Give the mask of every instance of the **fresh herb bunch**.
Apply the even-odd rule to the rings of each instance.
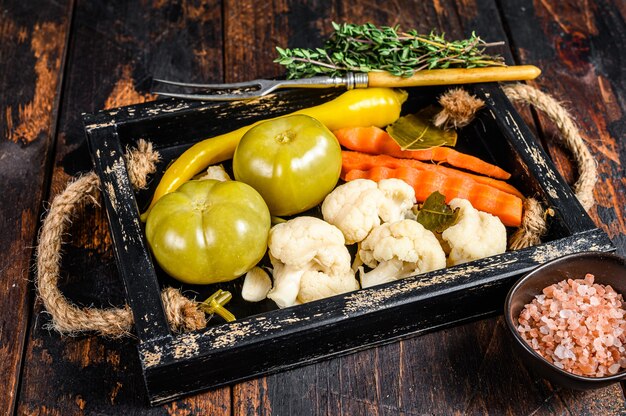
[[[278,58],[273,61],[286,66],[288,79],[309,77],[322,74],[333,76],[340,75],[348,71],[366,72],[377,71],[386,71],[394,75],[408,77],[421,70],[457,67],[468,68],[490,66],[505,66],[503,57],[484,54],[484,48],[503,44],[503,42],[486,43],[473,33],[469,39],[454,41],[446,41],[444,34],[439,35],[432,31],[429,35],[420,35],[414,30],[401,32],[399,26],[391,27],[384,26],[378,27],[370,23],[362,25],[345,23],[339,24],[332,22],[334,32],[325,43],[323,48],[308,49],[304,48],[284,49],[277,46]]]

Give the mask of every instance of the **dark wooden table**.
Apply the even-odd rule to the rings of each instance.
[[[331,29],[331,21],[370,22],[428,31],[435,27],[452,38],[466,37],[474,29],[487,41],[506,40],[507,46],[500,49],[510,63],[533,63],[543,68],[543,75],[532,84],[556,96],[571,110],[598,162],[600,178],[595,191],[597,204],[589,214],[608,233],[622,255],[626,254],[626,117],[626,3],[619,0],[578,1],[469,0],[399,1],[267,1],[235,0],[179,1],[145,0],[134,2],[94,0],[21,1],[1,0],[0,5],[0,209],[0,375],[0,414],[116,414],[224,415],[389,414],[621,414],[626,413],[623,390],[619,384],[591,392],[573,392],[548,383],[526,368],[514,352],[500,316],[200,394],[161,407],[149,408],[132,339],[107,340],[91,336],[65,337],[46,329],[49,319],[34,293],[34,253],[40,221],[50,200],[76,175],[92,169],[79,114],[155,99],[149,92],[151,77],[207,82],[234,81],[281,75],[281,68],[273,63],[275,46],[314,46]],[[104,211],[88,207],[72,224],[62,263],[64,293],[78,304],[98,306],[123,304],[124,296],[113,256]],[[523,109],[524,114],[570,184],[577,177],[569,156],[555,144],[556,129],[542,115]]]

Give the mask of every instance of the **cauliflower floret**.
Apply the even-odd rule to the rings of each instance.
[[[453,209],[459,208],[459,216],[456,224],[448,228],[442,234],[442,238],[450,245],[450,253],[448,257],[448,266],[459,264],[505,252],[507,241],[506,229],[498,217],[479,211],[472,207],[471,203],[464,199],[456,198],[450,201],[449,206]]]
[[[415,221],[407,219],[391,223],[386,223],[374,229],[371,233],[361,244],[358,255],[364,263],[374,269],[367,273],[361,273],[361,284],[363,288],[369,287],[409,276],[446,267],[445,254],[434,234]]]
[[[274,258],[270,254],[270,259],[273,266],[273,288],[268,292],[267,297],[275,302],[279,308],[283,308],[295,305],[297,304],[296,300],[300,289],[301,278],[305,271],[305,269],[281,263],[278,259]]]
[[[363,179],[358,179],[349,182],[338,187],[329,194],[324,200],[322,204],[322,212],[324,220],[336,226],[343,234],[347,244],[352,244],[363,240],[375,226],[380,225],[380,220],[378,214],[378,209],[379,203],[384,197],[374,181]]]
[[[284,263],[298,267],[302,267],[308,263],[317,256],[317,251],[328,245],[338,245],[343,246],[345,243],[344,236],[338,228],[318,218],[307,216],[303,216],[275,225],[270,231],[268,244],[270,251],[270,255]]]
[[[352,272],[350,271],[346,273],[337,275],[330,276],[325,273],[317,271],[307,271],[302,276],[300,286],[300,290],[297,299],[299,302],[304,303],[336,295],[337,294],[344,293],[359,289],[359,285]]]
[[[351,257],[345,245],[344,236],[339,229],[318,218],[304,216],[276,225],[270,230],[269,245],[270,259],[274,268],[274,286],[266,296],[275,301],[280,308],[286,307],[357,289],[359,286],[350,267]]]
[[[415,192],[412,186],[400,179],[392,178],[382,180],[378,182],[378,189],[381,190],[385,197],[378,209],[378,213],[383,222],[387,223],[399,221],[407,218],[412,212],[412,208],[416,202]]]
[[[358,179],[342,185],[333,190],[325,199],[322,205],[322,213],[325,220],[339,228],[342,232],[348,245],[362,241],[373,229],[381,224],[381,217],[384,222],[398,221],[405,218],[409,215],[416,200],[413,188],[402,180],[396,179],[385,179],[377,183],[371,180],[363,179]]]

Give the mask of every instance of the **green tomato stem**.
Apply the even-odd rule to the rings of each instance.
[[[219,289],[203,302],[198,305],[205,313],[210,314],[217,314],[222,317],[225,321],[230,322],[234,321],[237,318],[223,306],[227,303],[232,299],[232,294],[228,291],[224,291]]]

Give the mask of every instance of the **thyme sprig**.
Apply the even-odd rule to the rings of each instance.
[[[504,44],[502,42],[486,43],[473,32],[469,39],[452,41],[446,41],[445,34],[437,35],[434,31],[427,35],[418,34],[414,29],[403,33],[398,26],[392,27],[384,26],[378,27],[371,23],[361,25],[345,23],[340,24],[332,22],[334,31],[324,44],[323,48],[302,48],[284,49],[277,46],[278,58],[274,61],[286,67],[288,78],[304,78],[322,74],[333,76],[340,75],[348,71],[366,72],[377,71],[387,71],[394,75],[408,77],[421,70],[461,67],[468,68],[490,66],[505,66],[503,57],[496,55],[488,55],[483,52],[485,48]]]

